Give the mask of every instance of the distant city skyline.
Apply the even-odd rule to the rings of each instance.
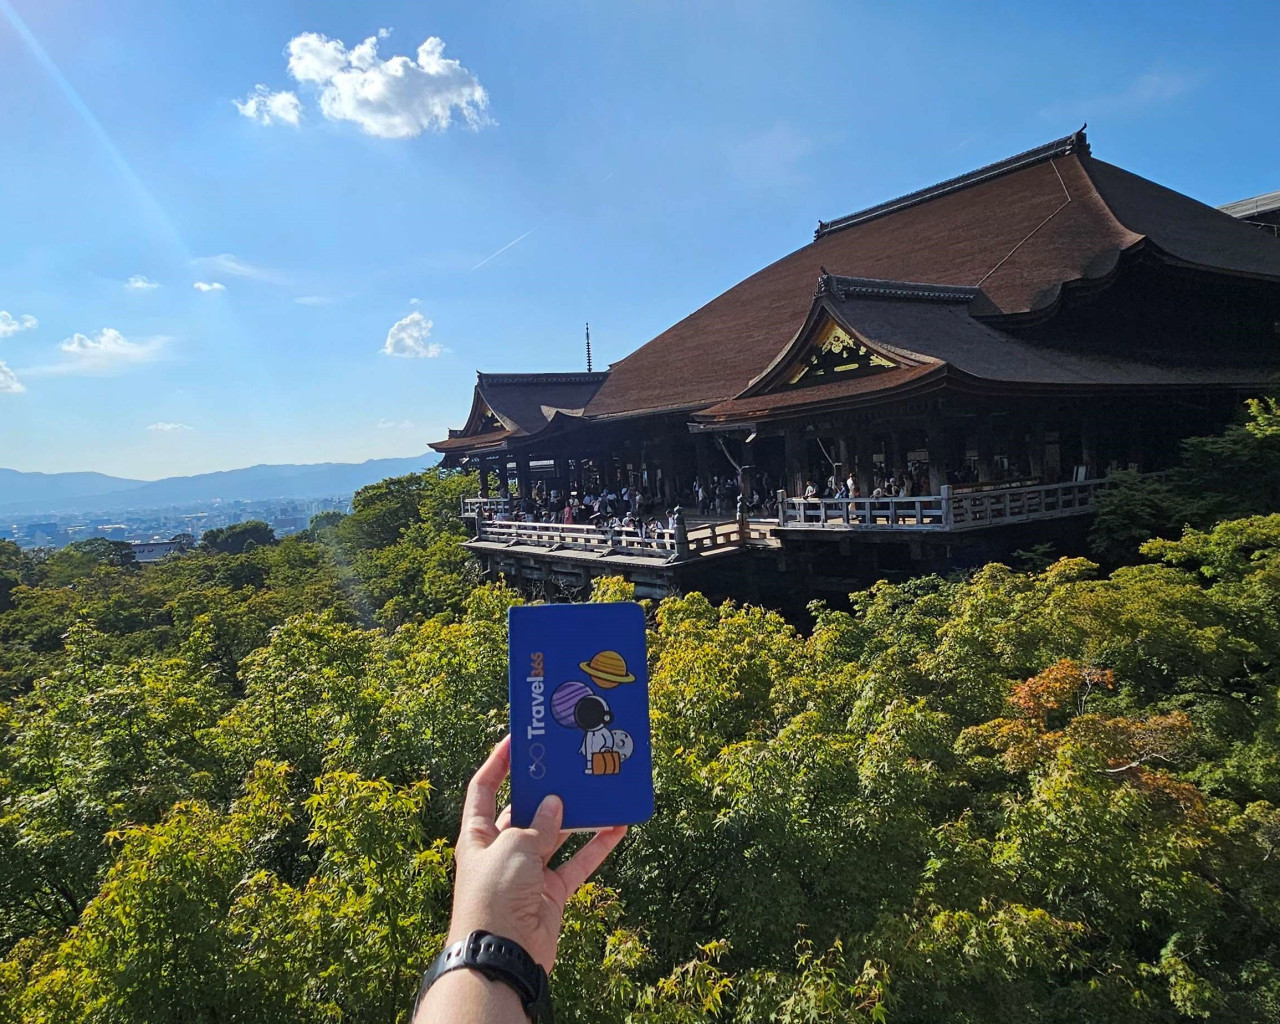
[[[1241,40],[1269,38],[1280,22],[1273,5],[1168,3],[957,6],[838,4],[647,5],[347,4],[329,0],[178,6],[136,0],[80,9],[63,0],[0,0],[0,134],[6,141],[0,216],[0,466],[30,472],[92,471],[145,480],[271,463],[353,462],[419,453],[466,417],[475,372],[586,368],[582,324],[590,320],[596,368],[616,361],[747,274],[807,242],[816,224],[1071,132],[1083,122],[1104,158],[1216,206],[1280,188],[1280,139],[1265,130],[1280,73],[1265,57],[1241,58]]]

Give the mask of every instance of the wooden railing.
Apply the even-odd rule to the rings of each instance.
[[[908,498],[856,499],[803,499],[785,498],[779,495],[779,526],[813,526],[854,527],[868,529],[902,528],[923,529],[947,529],[946,496],[924,496]]]
[[[949,512],[953,530],[958,530],[1088,513],[1093,509],[1098,492],[1109,485],[1108,481],[1100,479],[1060,484],[1010,488],[986,492],[953,494],[950,499]]]
[[[666,559],[677,554],[675,530],[664,529],[641,532],[635,529],[610,529],[587,525],[551,523],[488,521],[482,519],[477,522],[477,540],[492,543],[544,547],[550,550],[575,550],[602,554],[612,552],[644,556],[648,555]]]
[[[808,499],[787,498],[781,491],[778,496],[778,525],[785,528],[802,527],[921,531],[954,531],[1087,513],[1092,510],[1098,491],[1110,484],[1105,478],[1085,481],[1050,485],[1018,485],[987,490],[957,492],[945,485],[941,494],[905,498]]]
[[[511,502],[509,498],[495,497],[467,497],[461,499],[461,513],[463,517],[476,517],[482,513],[488,513],[494,515],[505,515],[511,513]]]
[[[477,520],[476,541],[492,544],[531,546],[553,551],[564,550],[588,552],[603,556],[611,554],[653,558],[671,561],[700,556],[712,551],[769,541],[773,525],[747,521],[745,527],[737,520],[704,524],[686,530],[665,528],[641,531],[631,528],[604,528],[588,525],[502,521],[489,521],[482,517]]]

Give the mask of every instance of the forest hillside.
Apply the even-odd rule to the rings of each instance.
[[[1094,530],[1098,562],[1043,552],[967,574],[874,585],[841,610],[815,605],[803,631],[764,608],[712,604],[696,592],[647,605],[658,811],[571,903],[552,987],[559,1021],[1050,1022],[1280,1021],[1280,405],[1259,401],[1221,436],[1188,442],[1183,467],[1161,480],[1130,479],[1108,494]],[[352,515],[324,514],[302,535],[277,541],[263,523],[212,532],[190,554],[139,567],[125,546],[98,541],[32,554],[0,541],[0,1022],[392,1022],[405,1020],[421,970],[439,950],[447,926],[452,843],[464,784],[506,725],[506,611],[520,595],[482,579],[464,549],[458,503],[475,479],[438,472],[389,479],[358,492]],[[599,580],[593,600],[630,599],[627,584]]]

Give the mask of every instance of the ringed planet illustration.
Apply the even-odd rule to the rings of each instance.
[[[624,658],[615,651],[608,650],[597,653],[588,661],[580,662],[580,668],[601,688],[611,688],[620,684],[634,682],[636,677],[629,672]]]

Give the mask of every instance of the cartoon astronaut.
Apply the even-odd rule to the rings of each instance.
[[[594,775],[618,774],[622,764],[634,751],[634,742],[626,731],[610,728],[615,717],[605,700],[593,692],[587,684],[577,681],[569,681],[556,688],[551,697],[551,709],[554,719],[563,727],[581,729],[584,734],[579,752],[585,759],[584,773]]]

